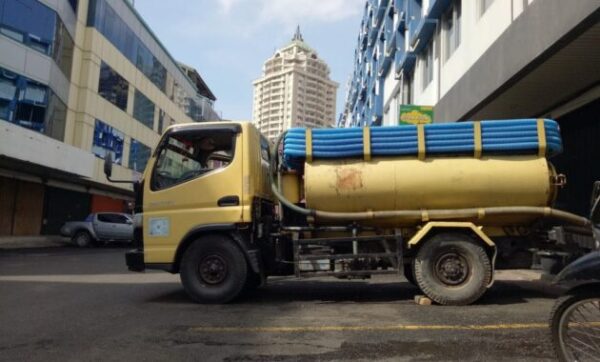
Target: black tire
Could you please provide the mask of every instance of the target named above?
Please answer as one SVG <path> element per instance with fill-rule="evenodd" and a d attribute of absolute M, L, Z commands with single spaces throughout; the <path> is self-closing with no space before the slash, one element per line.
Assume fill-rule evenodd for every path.
<path fill-rule="evenodd" d="M 417 284 L 414 275 L 414 262 L 409 263 L 411 264 L 404 264 L 404 276 L 407 281 L 411 284 L 415 286 L 417 286 Z"/>
<path fill-rule="evenodd" d="M 180 277 L 185 290 L 192 299 L 199 303 L 228 303 L 237 297 L 243 289 L 247 278 L 247 264 L 244 256 L 238 246 L 226 236 L 214 235 L 197 240 L 186 250 L 183 256 L 180 268 Z"/>
<path fill-rule="evenodd" d="M 571 351 L 567 345 L 569 343 L 563 339 L 566 332 L 566 325 L 570 308 L 577 303 L 588 300 L 600 301 L 600 291 L 595 291 L 592 289 L 583 289 L 578 291 L 572 292 L 563 296 L 556 301 L 553 307 L 550 317 L 550 324 L 553 346 L 557 357 L 559 361 L 573 361 L 578 359 L 575 356 L 571 355 Z M 600 358 L 600 350 L 596 350 L 596 358 Z M 596 335 L 600 334 L 596 331 Z"/>
<path fill-rule="evenodd" d="M 93 239 L 90 234 L 89 232 L 82 230 L 81 231 L 77 231 L 73 236 L 72 238 L 72 242 L 77 246 L 82 248 L 86 248 L 92 246 L 93 244 Z"/>
<path fill-rule="evenodd" d="M 459 233 L 441 233 L 424 242 L 417 254 L 414 263 L 414 272 L 415 279 L 421 291 L 434 301 L 443 305 L 468 305 L 479 299 L 485 292 L 492 279 L 492 265 L 484 247 L 467 234 Z"/>

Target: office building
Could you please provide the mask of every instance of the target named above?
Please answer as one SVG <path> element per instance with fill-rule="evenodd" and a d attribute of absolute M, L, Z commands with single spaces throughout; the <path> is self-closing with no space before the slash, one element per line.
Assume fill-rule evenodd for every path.
<path fill-rule="evenodd" d="M 253 122 L 266 137 L 273 140 L 285 130 L 291 127 L 332 127 L 335 122 L 337 83 L 329 79 L 330 70 L 326 62 L 319 58 L 318 54 L 304 41 L 298 27 L 290 43 L 284 47 L 276 51 L 274 55 L 264 63 L 262 77 L 253 82 L 254 89 L 253 112 Z"/>
<path fill-rule="evenodd" d="M 213 109 L 214 96 L 196 71 L 175 61 L 163 45 L 127 0 L 0 0 L 0 236 L 56 234 L 64 221 L 84 218 L 91 211 L 122 211 L 131 208 L 132 189 L 130 184 L 113 184 L 107 181 L 102 171 L 103 158 L 109 152 L 115 161 L 113 178 L 128 180 L 139 178 L 154 147 L 165 128 L 176 123 L 203 121 L 217 117 Z"/>

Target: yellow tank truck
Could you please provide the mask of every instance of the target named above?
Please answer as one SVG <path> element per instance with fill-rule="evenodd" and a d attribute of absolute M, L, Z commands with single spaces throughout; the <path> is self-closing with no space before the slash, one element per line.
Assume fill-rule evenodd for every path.
<path fill-rule="evenodd" d="M 434 142 L 427 139 L 431 130 L 420 126 L 399 129 L 399 136 L 414 131 L 414 154 L 391 155 L 380 147 L 405 143 L 383 143 L 394 131 L 381 136 L 375 128 L 355 129 L 349 137 L 358 141 L 360 146 L 339 146 L 335 135 L 332 142 L 318 138 L 332 130 L 300 130 L 282 135 L 276 144 L 272 146 L 250 122 L 220 122 L 177 125 L 167 129 L 149 161 L 141 181 L 136 182 L 135 249 L 126 253 L 126 261 L 130 270 L 158 269 L 180 274 L 183 286 L 192 299 L 201 303 L 226 303 L 239 296 L 243 291 L 260 286 L 272 275 L 331 276 L 342 278 L 366 278 L 379 274 L 403 275 L 437 303 L 447 305 L 464 305 L 477 301 L 493 283 L 495 268 L 529 268 L 539 252 L 568 255 L 574 250 L 585 251 L 580 244 L 573 247 L 562 236 L 559 243 L 547 233 L 555 226 L 578 234 L 583 241 L 590 235 L 590 222 L 585 218 L 551 208 L 559 187 L 564 180 L 547 160 L 543 120 L 536 122 L 537 140 L 535 152 L 504 154 L 484 151 L 488 144 L 480 122 L 471 122 L 472 145 L 457 154 L 435 153 Z M 360 149 L 348 157 L 336 158 L 318 149 L 323 145 L 337 149 Z M 112 164 L 109 156 L 105 163 L 105 172 L 110 181 Z M 294 158 L 294 135 L 298 136 L 299 157 Z"/>

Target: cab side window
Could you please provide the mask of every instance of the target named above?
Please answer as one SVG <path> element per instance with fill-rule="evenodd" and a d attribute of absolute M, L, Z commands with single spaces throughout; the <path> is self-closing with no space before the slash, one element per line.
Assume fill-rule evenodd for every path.
<path fill-rule="evenodd" d="M 233 160 L 235 134 L 223 132 L 195 132 L 186 134 L 176 134 L 171 136 L 163 142 L 158 154 L 156 164 L 153 171 L 151 185 L 153 190 L 161 190 L 202 176 L 211 172 L 228 166 Z"/>

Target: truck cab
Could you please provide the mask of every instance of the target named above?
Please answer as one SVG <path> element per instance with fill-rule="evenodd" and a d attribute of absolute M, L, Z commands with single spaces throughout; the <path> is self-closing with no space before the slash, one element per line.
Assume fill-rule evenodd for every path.
<path fill-rule="evenodd" d="M 253 213 L 262 212 L 272 213 L 273 200 L 268 182 L 269 143 L 256 129 L 247 122 L 189 124 L 168 128 L 148 163 L 141 183 L 136 187 L 140 204 L 136 214 L 136 249 L 126 255 L 128 267 L 133 270 L 160 269 L 175 273 L 180 272 L 185 254 L 192 245 L 205 239 L 224 239 L 223 244 L 229 244 L 244 256 L 244 260 L 236 263 L 248 265 L 244 273 L 259 273 L 257 241 L 251 235 L 255 226 L 253 222 Z M 221 256 L 215 256 L 199 262 L 198 268 L 204 271 L 205 282 L 212 283 L 224 276 L 212 269 L 224 268 L 225 262 Z"/>

